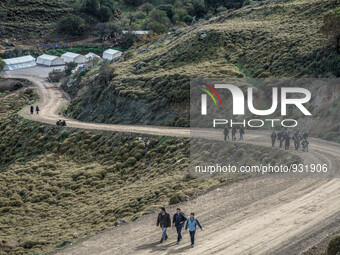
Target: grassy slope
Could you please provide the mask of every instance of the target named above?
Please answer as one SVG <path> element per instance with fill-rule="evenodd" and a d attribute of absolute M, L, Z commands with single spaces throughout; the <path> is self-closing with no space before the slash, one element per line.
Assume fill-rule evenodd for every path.
<path fill-rule="evenodd" d="M 195 178 L 189 174 L 189 140 L 172 138 L 105 132 L 93 132 L 59 128 L 28 121 L 15 114 L 22 106 L 35 100 L 34 94 L 24 93 L 1 99 L 0 112 L 0 224 L 1 228 L 0 239 L 5 241 L 0 251 L 12 254 L 32 254 L 62 246 L 65 241 L 72 240 L 115 226 L 120 219 L 133 220 L 165 204 L 179 202 L 226 181 L 230 181 L 248 176 L 225 176 L 205 179 Z M 256 164 L 265 160 L 263 155 L 273 158 L 277 157 L 281 152 L 267 148 L 243 145 L 237 150 L 233 144 L 227 144 L 225 149 L 233 160 L 232 164 Z M 294 155 L 286 154 L 281 157 L 287 164 L 298 160 Z M 145 151 L 146 143 L 150 141 L 149 150 Z"/>
<path fill-rule="evenodd" d="M 6 11 L 7 15 L 7 20 L 1 23 L 5 29 L 5 33 L 4 38 L 12 39 L 12 37 L 19 39 L 21 39 L 24 35 L 26 39 L 31 38 L 37 38 L 47 33 L 63 15 L 72 10 L 71 6 L 74 1 L 70 0 L 69 1 L 63 0 L 5 0 L 0 2 L 0 7 Z"/>
<path fill-rule="evenodd" d="M 205 77 L 338 77 L 340 68 L 340 58 L 326 38 L 319 32 L 323 19 L 323 14 L 337 5 L 335 1 L 315 0 L 311 1 L 297 0 L 283 3 L 278 3 L 250 6 L 234 11 L 230 11 L 214 20 L 199 23 L 194 26 L 178 30 L 170 35 L 164 36 L 152 43 L 129 51 L 124 59 L 112 64 L 114 78 L 109 82 L 110 86 L 99 85 L 98 69 L 93 70 L 79 82 L 75 83 L 73 90 L 83 89 L 73 102 L 70 108 L 74 117 L 87 120 L 112 122 L 120 117 L 106 112 L 105 118 L 91 119 L 91 110 L 101 104 L 111 102 L 111 95 L 118 95 L 131 100 L 144 99 L 152 103 L 162 102 L 161 107 L 170 107 L 181 112 L 175 119 L 151 124 L 188 125 L 189 78 Z M 207 34 L 206 38 L 199 40 L 198 29 L 205 29 Z M 138 70 L 134 67 L 142 61 L 147 65 Z M 86 108 L 78 106 L 82 103 L 87 104 Z M 93 94 L 99 95 L 93 98 Z"/>

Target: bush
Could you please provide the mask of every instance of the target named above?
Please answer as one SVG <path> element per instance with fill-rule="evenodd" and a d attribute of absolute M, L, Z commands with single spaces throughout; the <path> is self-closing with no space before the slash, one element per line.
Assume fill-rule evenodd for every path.
<path fill-rule="evenodd" d="M 72 70 L 73 70 L 77 67 L 77 63 L 73 62 L 68 62 L 67 64 L 66 62 L 65 69 L 65 74 L 66 76 L 70 76 L 72 74 Z"/>
<path fill-rule="evenodd" d="M 329 242 L 327 248 L 327 255 L 338 255 L 340 250 L 340 234 L 336 234 L 338 235 L 333 236 Z"/>
<path fill-rule="evenodd" d="M 321 28 L 321 32 L 326 35 L 332 38 L 333 38 L 334 41 L 336 45 L 336 49 L 339 54 L 340 52 L 340 7 L 332 11 L 327 12 L 324 17 L 323 23 L 324 23 L 322 27 Z"/>
<path fill-rule="evenodd" d="M 183 19 L 183 21 L 187 24 L 191 24 L 191 23 L 193 19 L 193 17 L 189 15 L 186 15 Z"/>
<path fill-rule="evenodd" d="M 155 21 L 151 21 L 153 22 L 148 22 L 147 27 L 147 29 L 152 31 L 156 33 L 157 34 L 162 34 L 167 32 L 167 27 L 164 25 Z"/>
<path fill-rule="evenodd" d="M 185 196 L 183 192 L 178 192 L 174 194 L 173 194 L 170 199 L 169 201 L 169 205 L 171 205 L 176 204 L 185 200 Z"/>
<path fill-rule="evenodd" d="M 63 78 L 65 77 L 65 73 L 63 72 L 57 71 L 53 71 L 49 73 L 48 76 L 50 81 L 54 82 L 58 82 Z"/>
<path fill-rule="evenodd" d="M 58 31 L 62 33 L 65 33 L 71 35 L 77 36 L 84 35 L 85 33 L 85 23 L 84 19 L 78 16 L 71 14 L 70 14 L 58 22 Z"/>
<path fill-rule="evenodd" d="M 106 6 L 103 6 L 99 8 L 98 13 L 97 15 L 99 20 L 102 22 L 108 22 L 110 19 L 112 15 L 111 9 L 110 8 Z"/>

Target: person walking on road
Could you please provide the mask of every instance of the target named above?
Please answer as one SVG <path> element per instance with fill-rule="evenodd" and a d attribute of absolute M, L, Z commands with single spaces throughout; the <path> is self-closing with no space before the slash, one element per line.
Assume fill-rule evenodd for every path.
<path fill-rule="evenodd" d="M 290 144 L 290 139 L 291 139 L 289 135 L 289 133 L 287 133 L 284 135 L 285 145 L 285 150 L 289 150 Z"/>
<path fill-rule="evenodd" d="M 236 135 L 237 131 L 236 127 L 232 127 L 232 140 L 235 141 L 236 139 Z"/>
<path fill-rule="evenodd" d="M 229 137 L 229 131 L 227 125 L 224 129 L 223 133 L 224 135 L 224 141 L 228 140 L 226 139 L 230 140 Z"/>
<path fill-rule="evenodd" d="M 204 229 L 202 227 L 196 218 L 194 217 L 194 213 L 192 213 L 191 212 L 190 217 L 187 221 L 185 229 L 186 231 L 189 227 L 189 231 L 191 242 L 191 246 L 194 247 L 195 238 L 195 234 L 197 226 L 202 230 Z"/>
<path fill-rule="evenodd" d="M 157 219 L 157 226 L 160 226 L 162 229 L 162 237 L 160 241 L 161 244 L 165 239 L 166 241 L 168 237 L 166 232 L 168 227 L 171 227 L 171 222 L 170 215 L 167 213 L 166 212 L 164 207 L 162 207 Z"/>
<path fill-rule="evenodd" d="M 38 116 L 40 110 L 38 104 L 36 107 L 36 112 Z"/>
<path fill-rule="evenodd" d="M 33 114 L 34 112 L 34 106 L 32 104 L 30 107 L 30 113 Z"/>
<path fill-rule="evenodd" d="M 243 140 L 243 135 L 245 134 L 244 127 L 241 126 L 240 129 L 239 133 L 240 131 L 240 136 L 239 140 Z"/>
<path fill-rule="evenodd" d="M 187 219 L 183 213 L 182 213 L 180 208 L 177 208 L 176 212 L 173 216 L 173 226 L 171 227 L 176 227 L 178 237 L 177 238 L 177 245 L 182 239 L 182 237 L 181 232 L 184 224 Z"/>
<path fill-rule="evenodd" d="M 277 135 L 276 134 L 274 130 L 271 135 L 272 145 L 272 147 L 274 147 Z"/>

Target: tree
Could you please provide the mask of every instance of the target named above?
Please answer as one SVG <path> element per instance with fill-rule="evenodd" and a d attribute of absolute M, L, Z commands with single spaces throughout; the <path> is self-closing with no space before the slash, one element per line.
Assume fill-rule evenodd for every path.
<path fill-rule="evenodd" d="M 70 76 L 71 75 L 73 70 L 77 67 L 77 63 L 73 62 L 69 62 L 65 64 L 65 74 L 66 76 Z"/>
<path fill-rule="evenodd" d="M 170 20 L 172 20 L 174 13 L 172 5 L 168 4 L 162 4 L 158 6 L 158 9 L 162 11 L 166 12 L 167 16 Z"/>
<path fill-rule="evenodd" d="M 167 27 L 164 25 L 160 23 L 155 21 L 152 21 L 148 23 L 148 27 L 147 28 L 152 31 L 156 33 L 157 34 L 162 34 L 167 32 Z"/>
<path fill-rule="evenodd" d="M 157 9 L 153 9 L 150 13 L 149 19 L 151 20 L 149 21 L 154 21 L 166 26 L 168 26 L 169 22 L 169 20 L 165 11 L 162 11 Z"/>
<path fill-rule="evenodd" d="M 142 7 L 142 11 L 146 12 L 146 14 L 148 17 L 150 12 L 153 8 L 153 5 L 150 3 L 145 3 Z"/>
<path fill-rule="evenodd" d="M 100 0 L 85 0 L 83 3 L 83 8 L 85 12 L 93 15 L 96 16 L 98 12 L 100 6 L 99 1 Z"/>
<path fill-rule="evenodd" d="M 85 32 L 85 23 L 84 19 L 78 16 L 71 14 L 59 21 L 58 28 L 59 32 L 66 33 L 72 35 L 83 35 Z"/>
<path fill-rule="evenodd" d="M 102 22 L 106 22 L 110 21 L 111 15 L 112 17 L 112 12 L 110 8 L 106 6 L 101 6 L 98 11 L 98 15 L 97 13 L 98 19 Z"/>
<path fill-rule="evenodd" d="M 206 15 L 207 11 L 205 6 L 203 0 L 193 0 L 193 2 L 192 2 L 194 10 L 196 17 L 201 18 L 202 18 Z"/>
<path fill-rule="evenodd" d="M 189 23 L 190 25 L 193 19 L 193 17 L 189 15 L 186 15 L 183 19 L 184 22 L 189 25 Z"/>
<path fill-rule="evenodd" d="M 132 21 L 133 23 L 136 19 L 136 15 L 135 14 L 130 12 L 129 14 L 128 12 L 127 19 L 129 20 L 129 24 L 131 27 Z"/>
<path fill-rule="evenodd" d="M 323 26 L 321 28 L 321 32 L 327 36 L 332 38 L 334 41 L 336 45 L 336 49 L 338 54 L 340 54 L 340 7 L 334 10 L 330 11 L 325 14 L 323 22 Z"/>

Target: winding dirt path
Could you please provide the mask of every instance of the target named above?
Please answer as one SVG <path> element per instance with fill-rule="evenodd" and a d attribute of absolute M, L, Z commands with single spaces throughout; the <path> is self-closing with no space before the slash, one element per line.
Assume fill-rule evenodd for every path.
<path fill-rule="evenodd" d="M 293 176 L 286 178 L 252 178 L 221 187 L 180 205 L 183 211 L 187 213 L 194 211 L 203 226 L 204 230 L 197 233 L 197 244 L 194 249 L 190 247 L 188 234 L 184 232 L 183 239 L 180 245 L 176 245 L 176 230 L 169 230 L 169 240 L 159 244 L 160 234 L 160 229 L 155 226 L 157 212 L 143 217 L 134 222 L 121 225 L 113 229 L 100 233 L 93 237 L 85 239 L 74 245 L 55 252 L 55 254 L 65 255 L 152 254 L 238 254 L 242 255 L 251 254 L 299 254 L 316 244 L 329 235 L 340 229 L 340 181 L 338 172 L 340 168 L 340 145 L 318 139 L 310 138 L 310 152 L 306 153 L 290 151 L 302 157 L 305 163 L 318 163 L 327 164 L 332 173 L 332 177 L 322 178 L 297 178 Z M 15 76 L 15 78 L 25 78 L 33 82 L 37 88 L 40 98 L 39 105 L 41 110 L 40 115 L 30 115 L 27 107 L 20 112 L 25 118 L 54 125 L 59 118 L 58 113 L 60 107 L 68 102 L 67 96 L 56 85 L 48 83 L 38 77 L 21 77 Z M 115 125 L 88 123 L 67 119 L 68 126 L 77 128 L 92 129 L 186 137 L 190 136 L 189 129 L 149 126 Z M 247 143 L 269 146 L 269 135 L 265 132 L 249 132 L 245 137 Z M 203 129 L 198 136 L 209 136 L 213 139 L 221 139 L 220 131 L 206 133 Z M 177 206 L 167 208 L 170 213 L 174 212 Z"/>

